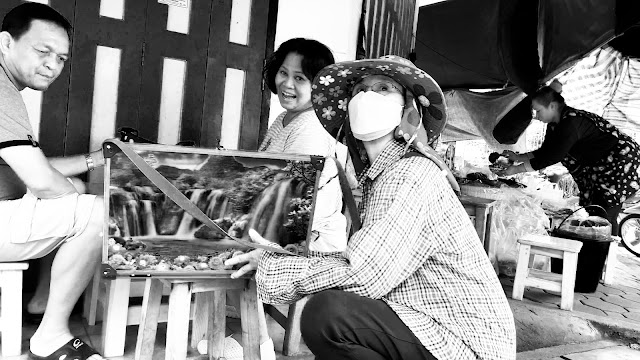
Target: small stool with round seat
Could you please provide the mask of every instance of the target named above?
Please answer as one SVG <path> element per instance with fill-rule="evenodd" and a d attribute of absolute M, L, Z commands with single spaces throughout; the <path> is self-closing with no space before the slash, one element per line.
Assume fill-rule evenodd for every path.
<path fill-rule="evenodd" d="M 574 292 L 578 255 L 583 244 L 579 241 L 544 235 L 526 235 L 517 240 L 519 244 L 519 253 L 512 295 L 512 299 L 522 300 L 525 287 L 531 287 L 561 293 L 561 309 L 568 310 L 573 310 Z M 562 259 L 563 263 L 562 275 L 532 268 L 535 255 L 547 256 L 553 258 Z"/>

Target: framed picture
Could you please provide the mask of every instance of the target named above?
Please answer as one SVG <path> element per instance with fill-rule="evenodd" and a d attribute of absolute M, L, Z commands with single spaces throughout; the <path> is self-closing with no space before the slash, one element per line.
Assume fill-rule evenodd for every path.
<path fill-rule="evenodd" d="M 234 239 L 249 241 L 248 231 L 253 228 L 266 239 L 277 243 L 292 253 L 306 255 L 311 232 L 310 225 L 314 211 L 319 176 L 324 164 L 324 158 L 311 156 L 249 151 L 224 150 L 148 144 L 129 144 L 106 142 L 103 146 L 106 161 L 104 183 L 105 223 L 102 260 L 105 267 L 113 274 L 132 276 L 189 276 L 201 277 L 230 274 L 234 270 L 223 265 L 226 259 L 252 249 Z M 211 226 L 200 221 L 171 198 L 123 151 L 124 147 L 136 154 L 151 168 L 165 179 L 217 226 Z"/>

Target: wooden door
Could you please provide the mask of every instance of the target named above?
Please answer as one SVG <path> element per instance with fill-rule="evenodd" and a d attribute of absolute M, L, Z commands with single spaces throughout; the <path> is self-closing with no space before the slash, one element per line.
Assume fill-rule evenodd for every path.
<path fill-rule="evenodd" d="M 266 115 L 262 114 L 264 100 L 261 77 L 261 69 L 266 52 L 272 50 L 275 13 L 278 1 L 216 0 L 189 0 L 186 8 L 163 4 L 155 0 L 85 0 L 77 2 L 70 89 L 69 114 L 69 132 L 76 134 L 91 134 L 91 140 L 81 137 L 70 139 L 70 151 L 96 146 L 119 127 L 128 126 L 138 129 L 141 136 L 161 143 L 172 144 L 182 140 L 193 140 L 198 146 L 211 147 L 221 144 L 228 148 L 257 149 L 259 133 L 266 125 Z M 229 41 L 234 27 L 238 23 L 247 25 L 245 44 Z M 240 77 L 241 84 L 232 81 Z M 230 72 L 234 79 L 228 79 Z"/>
<path fill-rule="evenodd" d="M 273 48 L 278 0 L 187 0 L 185 8 L 164 4 L 156 0 L 38 0 L 53 7 L 67 17 L 74 27 L 70 60 L 61 75 L 45 93 L 25 91 L 28 105 L 36 108 L 33 116 L 43 149 L 48 156 L 70 155 L 97 149 L 105 138 L 114 136 L 116 129 L 126 126 L 138 129 L 141 136 L 154 141 L 170 144 L 183 140 L 193 140 L 200 147 L 223 147 L 256 150 L 259 139 L 267 128 L 269 91 L 263 88 L 261 72 L 265 57 Z M 0 14 L 4 14 L 23 1 L 3 0 L 0 4 Z"/>

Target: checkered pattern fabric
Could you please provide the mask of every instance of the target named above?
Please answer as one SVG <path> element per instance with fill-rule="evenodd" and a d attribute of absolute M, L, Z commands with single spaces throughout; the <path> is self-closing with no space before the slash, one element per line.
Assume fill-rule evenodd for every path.
<path fill-rule="evenodd" d="M 515 359 L 515 330 L 513 317 L 502 288 L 464 209 L 435 164 L 423 157 L 401 158 L 404 153 L 401 143 L 394 141 L 384 149 L 371 166 L 362 174 L 363 199 L 361 206 L 362 229 L 352 236 L 344 253 L 312 253 L 309 258 L 294 257 L 264 252 L 256 276 L 260 298 L 267 303 L 290 303 L 304 296 L 332 288 L 340 289 L 375 299 L 383 299 L 416 335 L 427 349 L 439 359 Z"/>
<path fill-rule="evenodd" d="M 609 46 L 604 46 L 593 51 L 564 73 L 556 77 L 563 85 L 562 94 L 568 106 L 588 111 L 601 116 L 623 131 L 629 134 L 637 141 L 640 137 L 640 59 L 623 56 L 620 52 Z"/>

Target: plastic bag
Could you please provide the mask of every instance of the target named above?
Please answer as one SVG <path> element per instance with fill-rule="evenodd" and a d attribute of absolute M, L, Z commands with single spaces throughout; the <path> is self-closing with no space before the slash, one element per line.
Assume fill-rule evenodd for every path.
<path fill-rule="evenodd" d="M 554 234 L 572 239 L 583 239 L 607 241 L 611 239 L 611 223 L 605 218 L 598 216 L 591 216 L 585 211 L 575 211 L 559 224 L 559 226 L 553 230 Z M 606 210 L 602 209 L 602 213 L 606 214 Z M 587 208 L 596 206 L 590 205 Z"/>
<path fill-rule="evenodd" d="M 518 195 L 512 194 L 502 200 L 497 201 L 494 207 L 492 218 L 492 236 L 497 237 L 497 243 L 495 247 L 495 254 L 489 254 L 490 258 L 497 262 L 499 273 L 509 276 L 514 276 L 518 257 L 518 248 L 517 239 L 524 235 L 529 234 L 547 235 L 547 231 L 549 224 L 549 220 L 540 204 L 540 201 L 526 195 Z M 534 264 L 534 268 L 541 269 L 548 269 L 549 265 L 549 259 L 545 257 L 536 257 Z"/>

